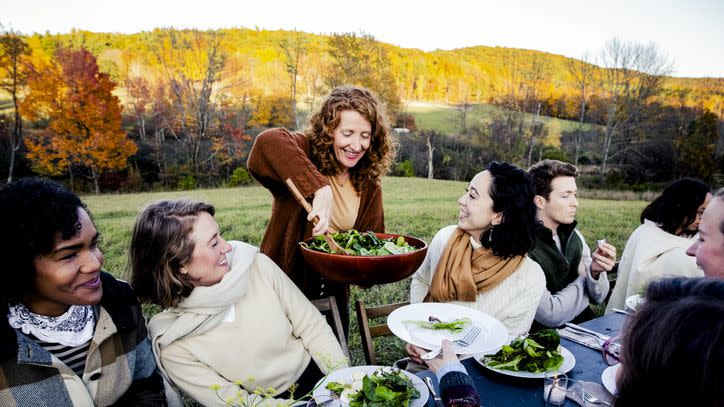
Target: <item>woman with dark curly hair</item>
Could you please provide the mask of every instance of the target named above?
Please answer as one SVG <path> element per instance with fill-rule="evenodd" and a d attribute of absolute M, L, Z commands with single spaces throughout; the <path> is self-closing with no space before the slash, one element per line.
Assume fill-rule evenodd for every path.
<path fill-rule="evenodd" d="M 460 209 L 458 224 L 445 227 L 437 232 L 429 246 L 425 260 L 413 276 L 410 291 L 410 302 L 453 302 L 484 312 L 500 320 L 513 336 L 529 331 L 540 299 L 545 289 L 545 277 L 539 265 L 526 256 L 535 243 L 536 210 L 533 202 L 534 192 L 532 183 L 525 171 L 507 163 L 491 162 L 486 170 L 475 175 L 465 193 L 458 201 Z M 416 352 L 408 350 L 411 356 L 416 356 Z"/>
<path fill-rule="evenodd" d="M 384 232 L 384 221 L 381 186 L 381 178 L 386 172 L 394 159 L 394 147 L 390 134 L 391 128 L 381 103 L 369 90 L 357 87 L 338 87 L 331 92 L 318 111 L 311 116 L 310 125 L 304 134 L 291 132 L 282 128 L 266 130 L 257 137 L 250 152 L 247 166 L 252 176 L 273 194 L 272 214 L 260 247 L 261 251 L 277 263 L 302 290 L 310 300 L 334 294 L 337 298 L 344 319 L 348 319 L 348 285 L 333 284 L 304 269 L 297 243 L 313 235 L 320 235 L 332 227 L 340 231 L 352 230 Z M 311 213 L 307 214 L 285 185 L 285 179 L 291 179 L 304 197 L 313 197 Z M 314 227 L 311 220 L 319 216 L 319 222 Z"/>
<path fill-rule="evenodd" d="M 48 180 L 29 178 L 9 183 L 0 190 L 0 253 L 3 259 L 3 281 L 0 292 L 0 406 L 157 406 L 166 405 L 161 377 L 157 371 L 140 304 L 130 286 L 102 270 L 104 257 L 99 245 L 100 236 L 86 207 L 77 196 L 60 185 Z"/>
<path fill-rule="evenodd" d="M 693 242 L 692 236 L 697 232 L 704 210 L 712 199 L 710 188 L 700 180 L 691 178 L 682 178 L 672 183 L 664 189 L 662 193 L 644 209 L 640 217 L 641 225 L 632 233 L 627 242 L 619 264 L 616 282 L 605 313 L 613 312 L 613 308 L 624 308 L 625 299 L 640 292 L 651 281 L 664 277 L 704 277 L 703 271 L 697 267 L 695 259 L 686 255 L 686 250 Z"/>

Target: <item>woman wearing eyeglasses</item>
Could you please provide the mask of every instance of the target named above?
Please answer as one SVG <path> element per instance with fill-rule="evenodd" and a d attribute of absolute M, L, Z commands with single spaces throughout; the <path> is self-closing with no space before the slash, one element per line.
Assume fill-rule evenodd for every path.
<path fill-rule="evenodd" d="M 617 380 L 616 407 L 642 406 L 678 406 L 719 407 L 724 406 L 724 387 L 721 382 L 724 377 L 724 280 L 713 278 L 672 278 L 651 282 L 646 292 L 646 302 L 639 308 L 624 330 L 620 369 Z"/>

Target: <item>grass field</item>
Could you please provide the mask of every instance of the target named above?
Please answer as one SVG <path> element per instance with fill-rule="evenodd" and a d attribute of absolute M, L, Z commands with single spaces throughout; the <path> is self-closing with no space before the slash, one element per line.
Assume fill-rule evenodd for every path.
<path fill-rule="evenodd" d="M 89 196 L 82 197 L 91 210 L 102 236 L 102 247 L 106 258 L 105 269 L 117 276 L 123 277 L 126 266 L 127 251 L 130 241 L 130 229 L 139 210 L 148 204 L 159 199 L 187 197 L 205 201 L 214 204 L 217 210 L 217 218 L 225 238 L 259 244 L 268 221 L 271 205 L 271 194 L 259 185 L 233 189 L 220 189 L 174 192 Z M 429 242 L 437 230 L 446 225 L 455 223 L 458 210 L 456 201 L 464 191 L 465 183 L 451 181 L 386 177 L 383 183 L 385 214 L 387 231 L 415 236 Z M 638 225 L 638 217 L 646 202 L 639 201 L 597 200 L 581 199 L 579 211 L 579 227 L 585 237 L 590 241 L 604 237 L 617 247 L 619 256 L 628 236 Z M 353 286 L 351 304 L 361 297 L 369 306 L 408 300 L 409 291 L 409 279 L 396 283 L 373 287 L 365 290 Z M 378 344 L 378 357 L 385 363 L 390 363 L 402 356 L 401 343 L 395 338 L 383 338 Z M 356 319 L 352 310 L 350 341 L 353 365 L 364 364 Z M 153 313 L 153 308 L 147 308 L 148 313 Z"/>
<path fill-rule="evenodd" d="M 413 101 L 408 104 L 408 112 L 414 116 L 417 129 L 426 129 L 435 130 L 447 134 L 457 134 L 461 133 L 460 111 L 455 106 L 442 104 Z M 475 104 L 468 113 L 468 127 L 483 122 L 490 123 L 493 117 L 501 115 L 505 110 L 504 108 L 495 106 L 490 104 Z M 542 116 L 541 119 L 545 124 L 556 122 L 558 129 L 562 132 L 574 130 L 578 126 L 577 122 Z M 583 129 L 588 130 L 595 125 L 585 124 Z M 532 115 L 526 114 L 526 120 L 532 120 Z"/>

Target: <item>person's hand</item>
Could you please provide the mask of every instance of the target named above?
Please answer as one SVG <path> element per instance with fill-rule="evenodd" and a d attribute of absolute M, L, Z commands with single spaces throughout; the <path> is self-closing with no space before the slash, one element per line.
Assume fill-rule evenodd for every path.
<path fill-rule="evenodd" d="M 453 350 L 450 340 L 444 339 L 441 344 L 443 351 L 441 355 L 442 357 L 433 358 L 433 359 L 425 361 L 428 366 L 433 373 L 436 373 L 440 367 L 449 362 L 458 361 L 458 357 Z"/>
<path fill-rule="evenodd" d="M 413 345 L 407 342 L 405 346 L 405 351 L 410 359 L 419 364 L 422 365 L 426 364 L 424 360 L 422 360 L 420 356 L 425 353 L 429 352 L 429 350 Z"/>
<path fill-rule="evenodd" d="M 594 279 L 598 279 L 601 272 L 611 270 L 615 264 L 616 260 L 616 249 L 613 245 L 603 242 L 592 254 L 591 274 Z"/>
<path fill-rule="evenodd" d="M 307 218 L 308 221 L 312 221 L 316 217 L 320 218 L 312 231 L 312 236 L 318 236 L 326 233 L 330 226 L 333 206 L 333 198 L 331 186 L 327 185 L 315 191 L 312 205 L 312 209 Z"/>
<path fill-rule="evenodd" d="M 441 344 L 443 351 L 438 357 L 428 360 L 421 359 L 421 355 L 430 351 L 428 350 L 408 343 L 405 347 L 405 351 L 412 360 L 419 364 L 426 364 L 434 374 L 442 366 L 446 363 L 459 360 L 458 357 L 453 350 L 451 342 L 445 338 Z"/>

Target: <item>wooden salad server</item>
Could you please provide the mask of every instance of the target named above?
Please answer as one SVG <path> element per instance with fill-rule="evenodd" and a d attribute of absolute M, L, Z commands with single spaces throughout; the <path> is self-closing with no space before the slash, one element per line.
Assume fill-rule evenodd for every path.
<path fill-rule="evenodd" d="M 312 207 L 309 203 L 301 193 L 293 182 L 289 177 L 285 182 L 289 189 L 298 201 L 308 213 L 312 211 Z M 333 253 L 344 254 L 349 254 L 346 249 L 342 247 L 336 242 L 328 231 L 323 236 L 328 245 Z M 316 225 L 320 219 L 316 215 L 312 222 Z"/>

